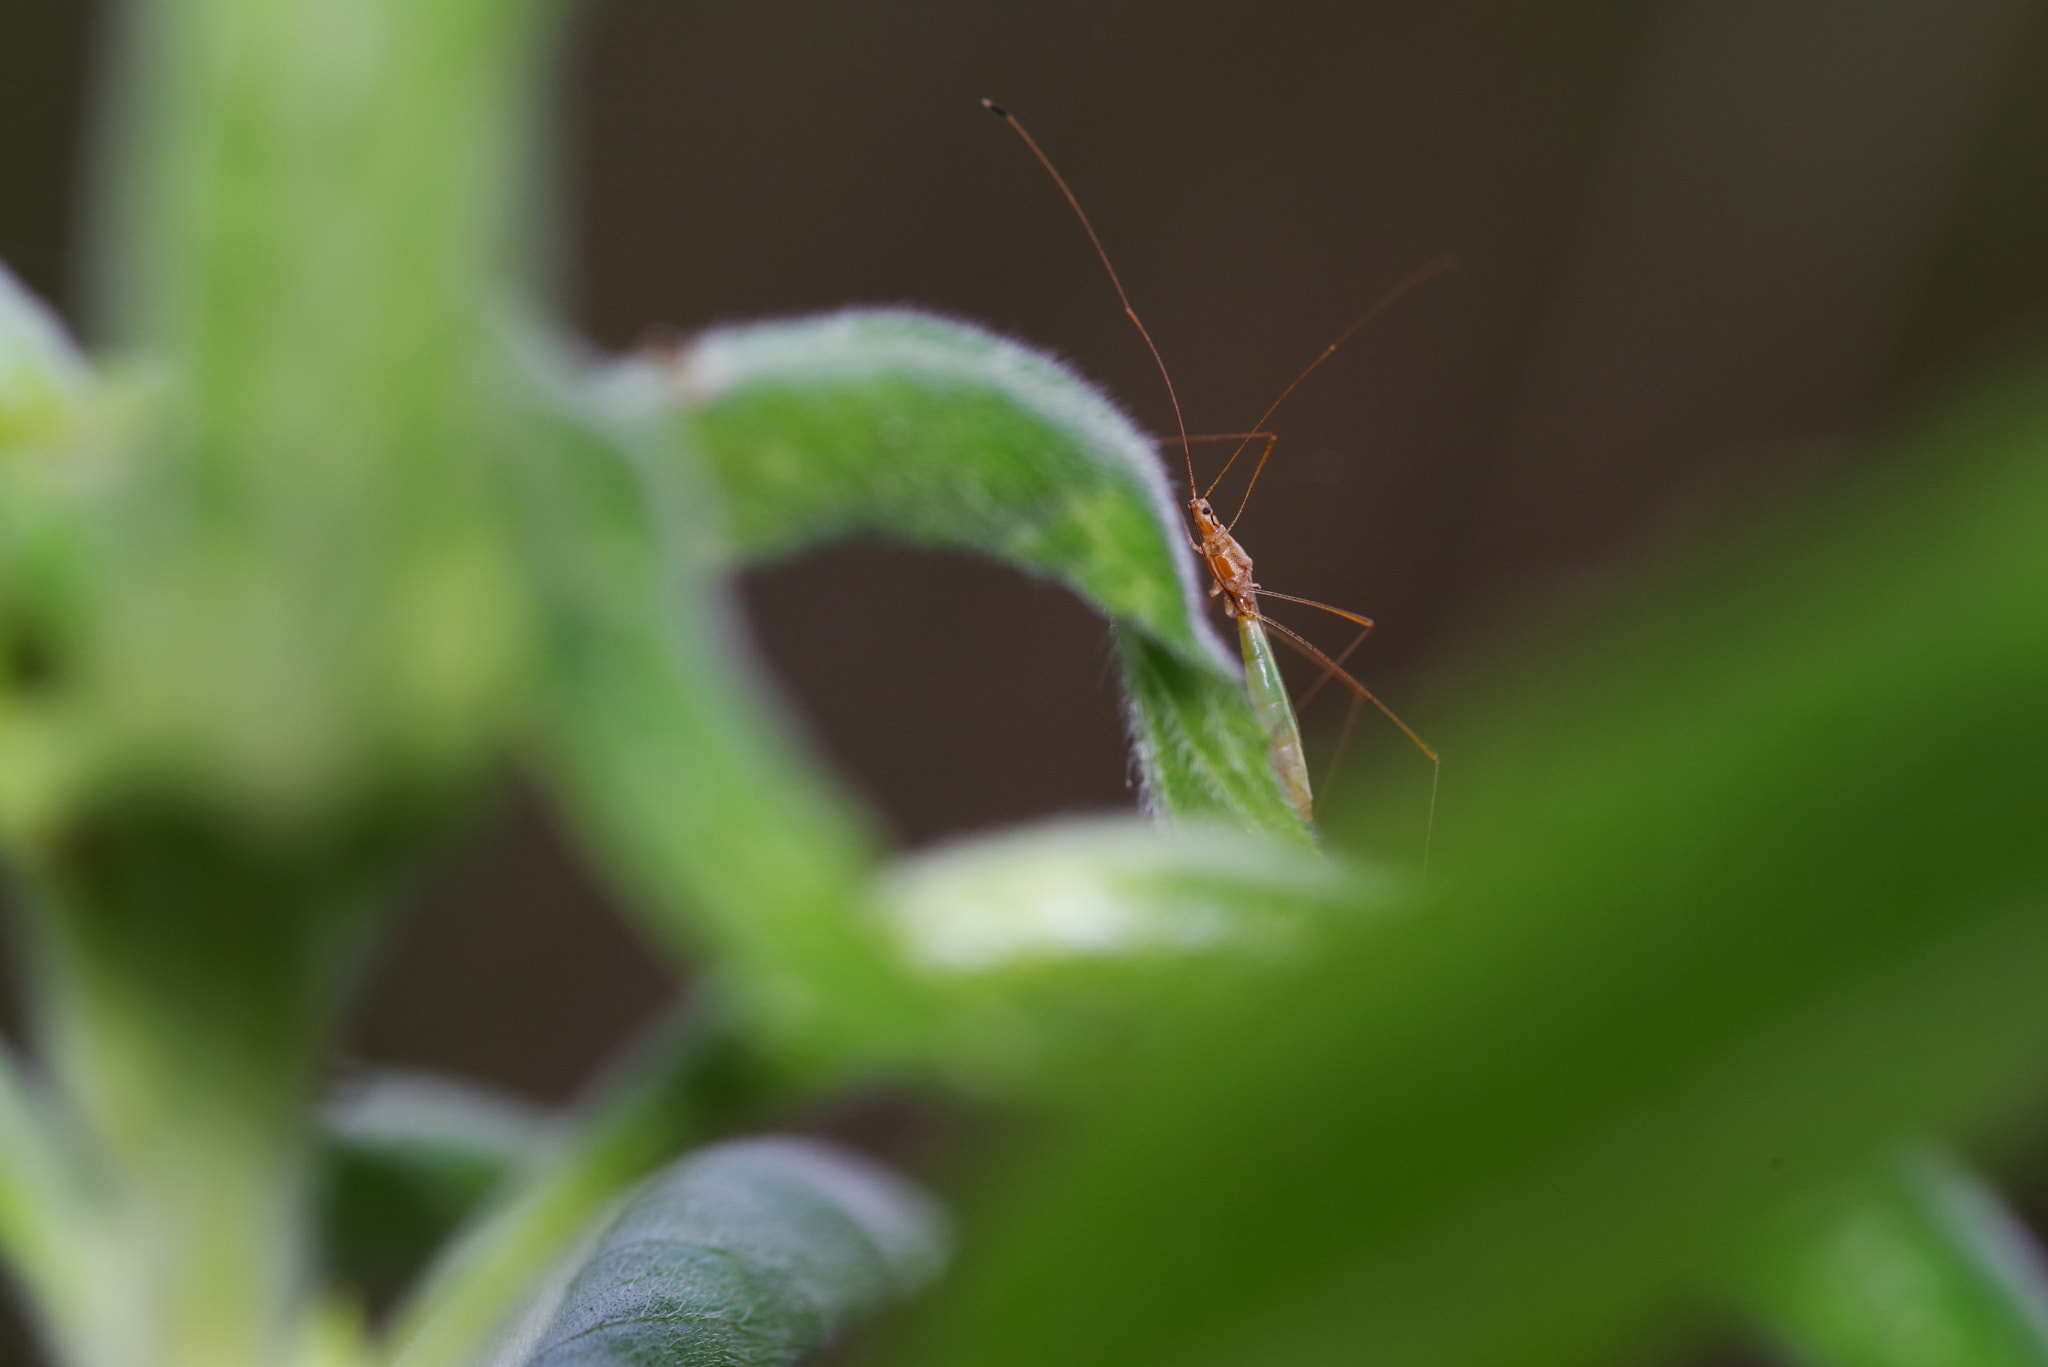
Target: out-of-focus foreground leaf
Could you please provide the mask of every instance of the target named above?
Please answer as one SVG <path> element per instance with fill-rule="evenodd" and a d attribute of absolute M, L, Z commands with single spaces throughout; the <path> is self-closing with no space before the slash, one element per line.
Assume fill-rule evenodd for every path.
<path fill-rule="evenodd" d="M 1213 821 L 1160 824 L 1135 817 L 1068 818 L 946 844 L 898 862 L 884 878 L 879 902 L 907 971 L 953 1005 L 934 1053 L 951 1078 L 968 1090 L 1082 1089 L 1103 1076 L 1113 1081 L 1161 1009 L 1192 994 L 1232 990 L 1246 972 L 1267 972 L 1312 953 L 1329 919 L 1351 917 L 1393 901 L 1392 881 Z"/>
<path fill-rule="evenodd" d="M 1339 927 L 1319 959 L 1171 1027 L 1157 1063 L 1024 1176 L 1000 1203 L 915 1360 L 954 1366 L 1398 1362 L 1410 1367 L 1585 1363 L 1648 1331 L 1778 1211 L 1868 1167 L 1909 1139 L 1987 1117 L 2039 1068 L 2048 1043 L 2048 732 L 2038 716 L 2048 689 L 2048 411 L 2005 394 L 1910 443 L 1921 463 L 1895 468 L 1849 508 L 1786 536 L 1775 552 L 1720 559 L 1665 587 L 1560 658 L 1501 671 L 1513 689 L 1478 692 L 1467 726 L 1434 726 L 1457 761 L 1432 880 L 1411 912 Z"/>
<path fill-rule="evenodd" d="M 900 1178 L 857 1156 L 813 1141 L 768 1138 L 724 1145 L 682 1159 L 635 1196 L 556 1298 L 496 1360 L 540 1367 L 615 1367 L 658 1362 L 670 1367 L 781 1367 L 824 1345 L 855 1319 L 918 1288 L 937 1270 L 944 1252 L 937 1208 Z"/>
<path fill-rule="evenodd" d="M 57 318 L 0 266 L 0 828 L 15 834 L 42 826 L 63 799 L 73 765 L 66 723 L 74 708 L 63 687 L 68 662 L 75 651 L 84 583 L 89 577 L 84 510 L 88 491 L 107 482 L 113 462 L 104 446 L 110 417 L 103 384 Z"/>
<path fill-rule="evenodd" d="M 1743 1302 L 1775 1345 L 1809 1367 L 2039 1367 L 2048 1361 L 2048 1277 L 2031 1238 L 1991 1192 L 1950 1158 L 1917 1150 L 1885 1166 L 1880 1173 L 1834 1198 L 1798 1232 L 1763 1255 L 1747 1258 L 1740 1278 Z"/>
<path fill-rule="evenodd" d="M 968 550 L 1066 585 L 1117 624 L 1138 764 L 1149 804 L 1168 815 L 1228 817 L 1244 827 L 1299 841 L 1303 832 L 1279 798 L 1261 734 L 1246 707 L 1237 667 L 1204 622 L 1182 527 L 1151 444 L 1097 390 L 1049 358 L 965 324 L 901 310 L 870 310 L 712 331 L 662 367 L 690 437 L 706 457 L 729 507 L 733 558 L 755 563 L 837 539 L 866 535 L 914 546 Z"/>
<path fill-rule="evenodd" d="M 498 342 L 525 270 L 516 262 L 543 5 L 532 0 L 280 4 L 259 0 L 186 0 L 121 5 L 94 287 L 115 384 L 95 384 L 84 427 L 109 388 L 128 392 L 104 451 L 44 447 L 64 476 L 5 487 L 4 635 L 27 668 L 0 674 L 0 809 L 23 916 L 41 1063 L 75 1133 L 70 1149 L 93 1196 L 94 1243 L 51 1335 L 67 1360 L 228 1366 L 277 1362 L 296 1351 L 309 1284 L 304 1123 L 316 1062 L 365 936 L 405 866 L 496 761 L 530 685 L 530 603 L 499 463 L 523 428 L 523 398 Z M 18 361 L 24 331 L 1 326 Z"/>
<path fill-rule="evenodd" d="M 390 1360 L 402 1367 L 473 1367 L 482 1341 L 501 1334 L 520 1308 L 532 1306 L 537 1283 L 575 1247 L 594 1235 L 622 1193 L 706 1130 L 753 1111 L 779 1080 L 759 1065 L 756 1039 L 739 1029 L 715 990 L 701 992 L 646 1030 L 553 1126 L 547 1143 L 448 1242 L 389 1319 Z"/>

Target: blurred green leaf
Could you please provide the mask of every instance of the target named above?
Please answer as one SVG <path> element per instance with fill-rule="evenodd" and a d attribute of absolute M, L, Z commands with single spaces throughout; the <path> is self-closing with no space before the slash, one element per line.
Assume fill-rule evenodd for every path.
<path fill-rule="evenodd" d="M 79 757 L 67 691 L 96 560 L 92 523 L 93 497 L 114 475 L 112 406 L 105 387 L 52 314 L 0 267 L 0 830 L 30 840 L 61 812 L 74 784 Z"/>
<path fill-rule="evenodd" d="M 386 1302 L 411 1280 L 465 1216 L 471 1214 L 508 1175 L 534 1158 L 550 1136 L 549 1118 L 532 1104 L 451 1077 L 378 1069 L 350 1079 L 323 1114 L 323 1229 L 332 1271 L 374 1305 Z"/>
<path fill-rule="evenodd" d="M 535 1296 L 535 1284 L 581 1240 L 592 1237 L 620 1194 L 706 1131 L 731 1124 L 778 1092 L 781 1080 L 764 1062 L 717 992 L 700 993 L 656 1024 L 601 1076 L 571 1113 L 562 1117 L 544 1153 L 490 1199 L 441 1252 L 391 1321 L 392 1360 L 404 1367 L 467 1367 L 477 1359 L 480 1343 L 505 1328 Z"/>
<path fill-rule="evenodd" d="M 526 1343 L 517 1343 L 498 1360 L 540 1367 L 596 1367 L 659 1362 L 674 1367 L 781 1367 L 826 1344 L 859 1318 L 917 1288 L 934 1274 L 944 1253 L 941 1220 L 933 1203 L 901 1179 L 865 1159 L 814 1141 L 767 1138 L 724 1145 L 681 1159 L 631 1201 L 561 1293 L 558 1305 Z"/>
<path fill-rule="evenodd" d="M 2048 1362 L 2048 1276 L 2031 1238 L 1991 1191 L 1947 1156 L 1919 1149 L 1896 1160 L 1827 1204 L 1798 1236 L 1785 1240 L 1767 1255 L 1743 1260 L 1743 1302 L 1775 1344 L 1809 1367 L 2039 1367 Z"/>
<path fill-rule="evenodd" d="M 108 206 L 95 285 L 115 383 L 97 382 L 7 293 L 3 422 L 49 438 L 39 471 L 8 450 L 0 499 L 0 806 L 26 907 L 37 1036 L 91 1200 L 90 1269 L 63 1345 L 71 1360 L 239 1367 L 279 1361 L 307 1317 L 306 1111 L 316 1062 L 366 934 L 406 859 L 443 826 L 502 743 L 527 684 L 528 612 L 497 463 L 521 429 L 519 395 L 495 341 L 523 285 L 513 264 L 542 6 L 530 0 L 138 3 L 119 6 L 122 42 L 103 139 Z M 71 434 L 50 416 L 66 393 L 84 398 Z"/>
<path fill-rule="evenodd" d="M 1272 779 L 1263 736 L 1245 704 L 1239 669 L 1206 625 L 1181 522 L 1150 441 L 1090 385 L 1051 359 L 965 324 L 902 310 L 855 310 L 823 317 L 713 330 L 671 359 L 642 362 L 660 376 L 713 470 L 730 512 L 730 555 L 749 562 L 788 555 L 830 540 L 868 535 L 920 547 L 970 550 L 1065 585 L 1118 625 L 1138 766 L 1148 804 L 1165 815 L 1224 815 L 1249 828 L 1306 842 Z"/>
<path fill-rule="evenodd" d="M 1339 924 L 1318 959 L 1174 1021 L 1148 1069 L 1013 1183 L 917 1359 L 960 1367 L 1375 1360 L 1421 1367 L 1588 1362 L 1649 1331 L 1778 1210 L 1911 1139 L 1992 1114 L 2048 1055 L 2048 733 L 2038 716 L 2048 685 L 2048 414 L 2037 399 L 2004 394 L 1911 441 L 1919 463 L 1894 466 L 1847 509 L 1783 533 L 1773 550 L 1701 563 L 1553 658 L 1510 663 L 1467 703 L 1469 724 L 1432 725 L 1458 764 L 1446 779 L 1436 870 L 1411 913 Z"/>
<path fill-rule="evenodd" d="M 187 802 L 129 798 L 74 813 L 15 886 L 28 912 L 39 1055 L 62 1098 L 70 1145 L 92 1194 L 90 1305 L 72 1321 L 79 1336 L 66 1346 L 77 1361 L 153 1361 L 192 1367 L 249 1367 L 275 1360 L 275 1335 L 302 1307 L 311 1249 L 305 1133 L 314 1070 L 369 923 L 388 901 L 400 854 L 416 849 L 418 813 L 400 810 L 300 841 L 265 842 Z"/>
<path fill-rule="evenodd" d="M 1062 819 L 938 847 L 898 862 L 882 881 L 881 901 L 903 962 L 950 1007 L 934 1050 L 954 1081 L 971 1090 L 1039 1093 L 1082 1090 L 1105 1077 L 1117 1079 L 1154 1016 L 1194 992 L 1223 992 L 1244 971 L 1265 971 L 1312 953 L 1330 918 L 1357 915 L 1360 902 L 1390 902 L 1391 884 L 1339 863 L 1212 821 L 1160 825 L 1133 817 Z"/>
<path fill-rule="evenodd" d="M 1063 818 L 938 847 L 895 865 L 885 885 L 885 900 L 903 957 L 924 972 L 943 976 L 1032 972 L 1039 964 L 1120 958 L 1155 951 L 1176 955 L 1213 953 L 1271 961 L 1293 956 L 1308 948 L 1318 913 L 1353 907 L 1376 881 L 1215 822 L 1166 828 L 1123 817 Z"/>
<path fill-rule="evenodd" d="M 521 431 L 520 395 L 494 340 L 523 286 L 524 206 L 542 5 L 533 0 L 369 0 L 341 5 L 198 0 L 126 6 L 99 294 L 115 341 L 165 375 L 136 478 L 120 502 L 113 595 L 88 660 L 95 735 L 115 782 L 184 785 L 271 827 L 317 819 L 364 795 L 464 778 L 502 734 L 522 681 L 528 626 L 497 459 Z"/>

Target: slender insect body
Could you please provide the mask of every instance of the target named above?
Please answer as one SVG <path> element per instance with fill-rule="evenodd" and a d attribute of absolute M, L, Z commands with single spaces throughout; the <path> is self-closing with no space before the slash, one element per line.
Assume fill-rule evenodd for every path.
<path fill-rule="evenodd" d="M 1200 537 L 1194 548 L 1206 563 L 1212 577 L 1210 597 L 1223 597 L 1226 614 L 1239 619 L 1255 619 L 1258 615 L 1256 598 L 1258 587 L 1252 578 L 1253 562 L 1225 525 L 1214 514 L 1206 498 L 1195 497 L 1186 505 Z"/>
<path fill-rule="evenodd" d="M 1294 390 L 1342 345 L 1395 300 L 1455 264 L 1443 257 L 1411 273 L 1324 349 L 1286 388 L 1249 432 L 1220 437 L 1190 437 L 1163 358 L 1132 304 L 1084 209 L 1050 159 L 1016 118 L 986 99 L 983 105 L 1013 128 L 1055 182 L 1082 225 L 1130 319 L 1153 356 L 1171 401 L 1189 482 L 1188 512 L 1196 532 L 1191 544 L 1212 575 L 1211 597 L 1221 597 L 1226 614 L 1237 621 L 1249 703 L 1266 736 L 1274 775 L 1289 806 L 1304 824 L 1313 826 L 1311 790 L 1295 711 L 1282 679 L 1269 630 L 1322 671 L 1303 703 L 1325 684 L 1335 682 L 1352 694 L 1352 705 L 1338 749 L 1340 756 L 1361 704 L 1370 703 L 1407 736 L 1441 773 L 1437 753 L 1344 668 L 1344 663 L 1374 627 L 1371 619 L 1325 603 L 1263 589 L 1253 579 L 1253 561 L 1230 530 L 1273 452 L 1278 435 L 1266 429 L 1268 421 Z M 1333 658 L 1296 631 L 1265 615 L 1258 602 L 1262 596 L 1303 604 L 1340 617 L 1362 629 L 1348 647 Z M 1216 517 L 1207 498 L 1255 440 L 1264 443 L 1231 524 Z M 1240 445 L 1206 488 L 1196 482 L 1191 444 L 1209 440 L 1236 440 Z M 1430 826 L 1433 834 L 1436 783 L 1432 782 Z"/>
<path fill-rule="evenodd" d="M 1208 566 L 1212 579 L 1210 597 L 1222 597 L 1225 613 L 1237 621 L 1248 699 L 1266 738 L 1273 772 L 1288 805 L 1302 823 L 1313 825 L 1313 796 L 1296 714 L 1257 604 L 1258 585 L 1253 579 L 1253 560 L 1214 513 L 1206 498 L 1194 497 L 1186 505 L 1200 538 L 1194 547 Z"/>
<path fill-rule="evenodd" d="M 1305 825 L 1313 825 L 1313 797 L 1297 717 L 1278 666 L 1278 660 L 1260 617 L 1248 614 L 1236 614 L 1244 666 L 1247 696 L 1254 714 L 1266 736 L 1270 762 L 1281 791 L 1290 808 Z"/>

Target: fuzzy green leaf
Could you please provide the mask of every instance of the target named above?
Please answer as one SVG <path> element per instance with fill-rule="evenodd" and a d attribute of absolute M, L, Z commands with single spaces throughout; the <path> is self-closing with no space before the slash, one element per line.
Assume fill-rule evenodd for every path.
<path fill-rule="evenodd" d="M 596 391 L 561 388 L 552 441 L 535 445 L 524 485 L 527 537 L 546 604 L 549 701 L 545 750 L 571 819 L 658 935 L 684 954 L 716 948 L 748 1014 L 775 1051 L 797 1067 L 839 1065 L 927 1037 L 922 1001 L 895 967 L 869 901 L 880 845 L 860 812 L 791 737 L 745 650 L 714 549 L 721 523 L 717 499 L 705 489 L 693 454 L 661 420 L 641 376 L 624 372 Z"/>
<path fill-rule="evenodd" d="M 718 946 L 781 1053 L 837 1067 L 863 1056 L 984 1058 L 980 1084 L 1019 1082 L 1065 1018 L 1080 997 L 1106 1008 L 1123 988 L 1081 981 L 1150 970 L 1039 961 L 993 974 L 924 974 L 889 936 L 871 889 L 877 845 L 841 794 L 784 738 L 732 623 L 722 575 L 736 561 L 786 554 L 832 536 L 880 535 L 922 546 L 967 547 L 1065 583 L 1116 620 L 1140 761 L 1154 808 L 1185 817 L 1216 817 L 1301 844 L 1305 833 L 1281 800 L 1234 663 L 1210 636 L 1193 593 L 1179 527 L 1148 444 L 1088 387 L 1042 357 L 957 323 L 901 313 L 859 313 L 711 333 L 686 353 L 628 361 L 562 402 L 571 430 L 537 461 L 528 502 L 532 555 L 550 587 L 554 697 L 550 750 L 571 814 L 666 937 Z M 1025 978 L 1048 995 L 1028 1012 L 1013 998 Z M 1266 876 L 1263 854 L 1247 865 L 1247 877 Z"/>
<path fill-rule="evenodd" d="M 830 540 L 869 535 L 913 546 L 970 550 L 1070 588 L 1118 625 L 1137 760 L 1148 805 L 1165 815 L 1221 815 L 1251 829 L 1298 840 L 1304 836 L 1273 783 L 1263 738 L 1244 702 L 1238 667 L 1206 626 L 1185 548 L 1186 536 L 1150 441 L 1092 387 L 1049 358 L 965 324 L 902 310 L 867 310 L 714 330 L 674 357 L 641 363 L 659 375 L 692 437 L 708 459 L 730 512 L 730 554 L 749 563 L 790 554 Z"/>
<path fill-rule="evenodd" d="M 516 1349 L 500 1358 L 534 1367 L 620 1367 L 658 1362 L 667 1367 L 782 1367 L 823 1346 L 859 1318 L 921 1286 L 936 1271 L 943 1255 L 942 1225 L 932 1203 L 900 1178 L 853 1154 L 811 1141 L 769 1138 L 725 1145 L 684 1158 L 634 1198 L 575 1274 L 524 1353 Z"/>
<path fill-rule="evenodd" d="M 684 949 L 712 945 L 780 1058 L 829 1069 L 878 1058 L 944 1063 L 979 1086 L 1013 1086 L 1060 1072 L 1046 1060 L 1086 1056 L 1053 1041 L 1086 1033 L 1081 1025 L 1132 992 L 1161 945 L 1128 946 L 1119 963 L 1093 951 L 935 973 L 874 888 L 878 846 L 852 806 L 779 729 L 732 619 L 722 575 L 734 544 L 763 542 L 770 512 L 786 494 L 811 527 L 854 513 L 887 527 L 893 505 L 925 519 L 928 542 L 961 525 L 984 545 L 995 533 L 949 516 L 976 491 L 971 464 L 925 495 L 897 487 L 905 473 L 869 452 L 879 474 L 843 473 L 853 511 L 804 504 L 757 472 L 750 535 L 735 536 L 719 490 L 704 488 L 694 423 L 671 423 L 678 376 L 652 364 L 620 366 L 589 389 L 562 388 L 556 439 L 535 445 L 528 492 L 530 561 L 543 568 L 552 624 L 549 756 L 571 816 L 658 931 Z M 1197 645 L 1192 660 L 1134 625 L 1124 627 L 1142 737 L 1164 737 L 1157 789 L 1178 812 L 1275 810 L 1297 840 L 1301 830 L 1279 801 L 1261 739 L 1235 724 L 1248 719 L 1240 683 Z M 995 524 L 1017 507 L 1038 507 L 1042 528 L 1009 527 L 1012 545 L 1066 544 L 1089 526 L 1120 526 L 1096 554 L 1043 553 L 1042 563 L 1084 583 L 1090 567 L 1103 568 L 1104 596 L 1176 605 L 1166 627 L 1202 641 L 1157 518 L 1118 481 L 1102 475 L 1093 512 L 1060 501 L 1064 476 L 1036 503 L 1014 491 L 982 513 Z M 1248 838 L 1219 840 L 1190 862 L 1190 846 L 1205 838 L 1129 833 L 1108 868 L 1103 843 L 1083 840 L 1056 858 L 1099 904 L 1129 898 L 1136 908 L 1184 895 L 1190 882 L 1173 865 L 1198 867 L 1232 888 L 1282 886 L 1272 853 Z M 876 396 L 819 382 L 816 401 L 857 407 Z M 951 888 L 967 915 L 999 878 Z M 1152 575 L 1124 543 L 1160 552 Z M 775 468 L 778 437 L 767 431 L 761 465 Z M 1233 877 L 1218 870 L 1226 851 L 1244 862 Z M 820 435 L 797 449 L 837 451 Z M 918 883 L 919 860 L 892 888 Z M 1004 416 L 999 403 L 975 390 L 970 397 Z M 1012 478 L 1025 483 L 1031 463 L 1018 460 Z M 808 414 L 793 392 L 777 401 Z"/>
<path fill-rule="evenodd" d="M 1304 845 L 1304 828 L 1287 807 L 1275 779 L 1266 735 L 1249 709 L 1241 676 L 1220 673 L 1175 651 L 1138 628 L 1119 623 L 1116 632 L 1117 657 L 1123 669 L 1129 732 L 1150 808 L 1161 813 L 1225 819 L 1272 838 Z"/>

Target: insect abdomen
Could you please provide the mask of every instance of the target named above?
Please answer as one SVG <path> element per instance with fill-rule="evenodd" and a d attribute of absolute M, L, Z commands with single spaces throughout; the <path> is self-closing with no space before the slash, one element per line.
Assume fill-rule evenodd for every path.
<path fill-rule="evenodd" d="M 1247 694 L 1255 715 L 1266 734 L 1270 760 L 1286 801 L 1304 825 L 1313 823 L 1312 796 L 1297 720 L 1268 637 L 1259 619 L 1243 614 L 1238 619 L 1241 649 L 1245 665 Z"/>

